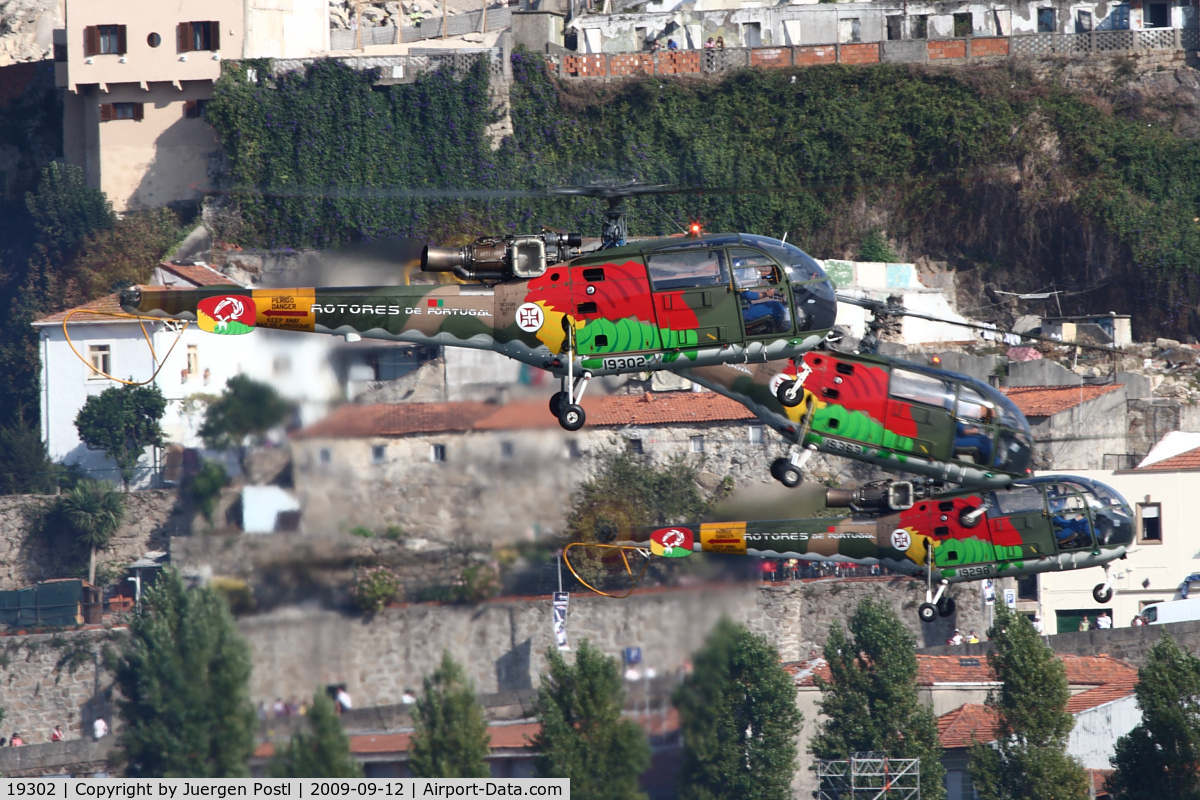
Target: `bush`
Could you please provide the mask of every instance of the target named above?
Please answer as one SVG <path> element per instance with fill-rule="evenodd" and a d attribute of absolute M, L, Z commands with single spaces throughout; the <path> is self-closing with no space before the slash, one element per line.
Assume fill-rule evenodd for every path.
<path fill-rule="evenodd" d="M 212 515 L 219 500 L 222 489 L 228 484 L 229 480 L 223 465 L 216 461 L 206 459 L 188 486 L 187 493 L 208 522 L 212 523 Z"/>
<path fill-rule="evenodd" d="M 884 234 L 878 230 L 868 233 L 861 242 L 858 258 L 860 261 L 894 263 L 898 261 L 899 257 L 890 247 Z"/>
<path fill-rule="evenodd" d="M 398 542 L 403 538 L 405 533 L 402 527 L 395 525 L 387 526 L 384 536 L 387 539 L 394 542 Z"/>
<path fill-rule="evenodd" d="M 468 567 L 463 571 L 455 586 L 458 601 L 466 603 L 477 603 L 500 594 L 500 583 L 498 573 L 492 566 L 484 564 L 477 564 Z"/>
<path fill-rule="evenodd" d="M 398 595 L 401 588 L 401 581 L 394 572 L 386 567 L 378 566 L 366 570 L 357 579 L 351 591 L 352 604 L 357 609 L 371 613 L 379 611 Z"/>
<path fill-rule="evenodd" d="M 350 530 L 350 535 L 360 538 L 370 539 L 375 537 L 375 532 L 364 526 L 356 526 Z"/>

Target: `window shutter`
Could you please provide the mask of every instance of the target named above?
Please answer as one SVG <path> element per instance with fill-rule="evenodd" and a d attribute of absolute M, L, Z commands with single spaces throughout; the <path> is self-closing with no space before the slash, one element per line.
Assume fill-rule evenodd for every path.
<path fill-rule="evenodd" d="M 84 29 L 84 54 L 86 58 L 99 54 L 99 31 L 97 26 L 89 26 Z"/>
<path fill-rule="evenodd" d="M 197 111 L 197 104 L 195 100 L 185 101 L 185 117 L 190 118 L 194 118 L 198 116 Z"/>
<path fill-rule="evenodd" d="M 220 48 L 220 24 L 217 20 L 209 23 L 211 32 L 211 51 L 218 51 Z"/>
<path fill-rule="evenodd" d="M 114 107 L 112 104 L 100 104 L 100 121 L 104 122 L 113 120 L 115 116 Z"/>
<path fill-rule="evenodd" d="M 139 121 L 144 119 L 144 103 L 133 103 L 133 119 Z"/>
<path fill-rule="evenodd" d="M 118 28 L 118 54 L 125 55 L 127 51 L 126 26 L 121 24 Z"/>
<path fill-rule="evenodd" d="M 177 27 L 177 48 L 178 52 L 183 53 L 190 51 L 190 23 L 180 23 Z"/>

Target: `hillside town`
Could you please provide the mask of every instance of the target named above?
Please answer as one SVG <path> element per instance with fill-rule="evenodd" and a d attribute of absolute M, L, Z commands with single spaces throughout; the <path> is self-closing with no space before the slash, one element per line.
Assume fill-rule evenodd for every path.
<path fill-rule="evenodd" d="M 1200 693 L 1200 560 L 1186 504 L 1200 485 L 1200 358 L 1192 277 L 1120 236 L 1190 240 L 1200 209 L 1185 228 L 1136 223 L 1052 170 L 1079 150 L 1047 126 L 1007 166 L 931 163 L 857 191 L 844 173 L 815 178 L 805 201 L 782 165 L 729 167 L 754 185 L 720 186 L 720 157 L 696 167 L 691 187 L 653 179 L 661 142 L 594 138 L 595 163 L 551 164 L 580 119 L 600 130 L 605 113 L 689 115 L 671 91 L 719 91 L 735 107 L 757 87 L 816 95 L 825 74 L 848 107 L 876 81 L 963 82 L 985 100 L 1008 88 L 1047 104 L 1088 85 L 1109 93 L 1078 104 L 1191 146 L 1200 127 L 1200 19 L 1193 4 L 682 0 L 285 0 L 271 3 L 0 0 L 0 200 L 11 229 L 0 232 L 0 360 L 8 372 L 0 422 L 0 776 L 570 779 L 578 797 L 742 797 L 753 778 L 766 798 L 848 797 L 851 773 L 883 796 L 959 799 L 1044 796 L 1018 780 L 1033 740 L 1054 756 L 1062 797 L 1153 797 L 1169 776 L 1200 791 L 1200 775 L 1136 751 L 1161 731 L 1163 681 L 1179 681 L 1182 725 L 1200 737 L 1187 689 Z M 155 751 L 149 685 L 210 692 L 207 658 L 240 671 L 228 698 L 195 693 L 187 721 L 211 738 L 211 759 Z M 925 202 L 926 223 L 954 204 L 983 209 L 959 250 L 899 214 Z M 439 759 L 436 721 L 455 702 L 477 743 L 469 768 Z M 747 106 L 743 124 L 696 136 L 788 138 L 780 109 Z M 1055 233 L 1016 230 L 1011 190 L 1054 207 Z M 788 145 L 813 160 L 855 161 L 859 139 L 830 125 L 824 154 L 807 138 Z M 609 750 L 571 732 L 599 725 L 559 690 L 609 705 Z M 419 131 L 404 152 L 380 153 L 356 139 L 358 127 L 395 136 L 404 123 Z M 728 231 L 778 193 L 798 221 Z M 1015 728 L 1024 703 L 1051 709 L 1053 734 Z M 179 672 L 145 666 L 178 625 Z M 327 115 L 272 116 L 307 93 L 319 94 Z M 731 195 L 687 219 L 674 218 L 691 195 Z M 935 122 L 914 104 L 904 137 L 917 142 Z M 952 133 L 955 149 L 995 134 L 990 123 Z M 613 766 L 608 795 L 580 761 Z M 221 751 L 232 719 L 243 750 Z M 329 745 L 339 766 L 303 758 Z M 532 183 L 502 186 L 511 164 Z M 840 123 L 871 127 L 860 108 Z M 1112 228 L 1103 242 L 1086 209 Z M 450 148 L 470 139 L 474 162 Z M 1131 205 L 1165 208 L 1148 193 Z"/>

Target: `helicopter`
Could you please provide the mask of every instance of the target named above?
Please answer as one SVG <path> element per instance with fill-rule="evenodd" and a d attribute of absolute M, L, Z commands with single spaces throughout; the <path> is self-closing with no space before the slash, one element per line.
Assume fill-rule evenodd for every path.
<path fill-rule="evenodd" d="M 403 286 L 274 288 L 208 287 L 186 290 L 133 287 L 121 292 L 121 307 L 136 316 L 195 321 L 203 331 L 226 335 L 247 334 L 256 327 L 340 335 L 351 341 L 367 338 L 491 350 L 556 375 L 562 384 L 548 405 L 564 430 L 577 431 L 587 422 L 581 400 L 592 377 L 670 370 L 744 404 L 792 444 L 788 456 L 773 461 L 770 474 L 786 486 L 799 485 L 807 459 L 817 450 L 970 487 L 1002 486 L 1026 474 L 1032 435 L 1023 415 L 999 391 L 965 376 L 876 355 L 833 352 L 828 345 L 840 297 L 821 265 L 801 249 L 780 239 L 745 233 L 706 234 L 694 223 L 687 235 L 628 241 L 623 202 L 629 196 L 680 191 L 661 185 L 562 187 L 551 194 L 604 198 L 608 201 L 599 249 L 584 252 L 580 234 L 544 230 L 536 234 L 481 238 L 461 248 L 425 246 L 420 262 L 422 272 L 453 275 L 460 283 Z"/>
<path fill-rule="evenodd" d="M 627 597 L 641 581 L 652 558 L 679 558 L 702 552 L 886 567 L 898 573 L 926 580 L 926 596 L 917 613 L 923 623 L 954 614 L 956 604 L 946 591 L 952 584 L 1005 577 L 1021 577 L 1048 572 L 1103 567 L 1107 577 L 1093 588 L 1093 599 L 1104 605 L 1115 593 L 1107 576 L 1110 562 L 1125 557 L 1134 537 L 1134 514 L 1125 499 L 1111 487 L 1087 478 L 1065 475 L 1049 475 L 1023 479 L 1004 488 L 947 492 L 925 501 L 914 501 L 914 493 L 901 482 L 871 484 L 851 490 L 831 489 L 826 492 L 826 507 L 851 509 L 850 515 L 839 518 L 704 523 L 608 532 L 609 542 L 572 542 L 562 552 L 570 571 L 590 590 L 608 597 Z M 619 594 L 596 587 L 570 559 L 584 554 L 606 556 L 633 580 L 631 588 Z"/>

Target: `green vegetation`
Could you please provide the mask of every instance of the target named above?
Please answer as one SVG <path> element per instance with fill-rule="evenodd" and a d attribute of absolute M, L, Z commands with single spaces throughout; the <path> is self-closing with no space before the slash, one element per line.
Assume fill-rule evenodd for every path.
<path fill-rule="evenodd" d="M 680 797 L 684 800 L 785 800 L 792 796 L 791 784 L 797 765 L 796 741 L 803 717 L 796 707 L 796 688 L 793 678 L 781 666 L 778 651 L 762 637 L 724 617 L 710 634 L 703 648 L 693 656 L 694 670 L 676 690 L 672 700 L 679 711 L 684 745 L 684 763 L 680 777 Z"/>
<path fill-rule="evenodd" d="M 1113 764 L 1116 770 L 1107 783 L 1114 800 L 1193 800 L 1200 797 L 1200 659 L 1180 647 L 1168 634 L 1164 633 L 1161 640 L 1148 652 L 1145 665 L 1139 669 L 1139 680 L 1135 690 L 1142 717 L 1141 723 L 1117 742 Z"/>
<path fill-rule="evenodd" d="M 908 252 L 950 258 L 960 266 L 1016 273 L 1044 270 L 1082 282 L 1092 280 L 1096 257 L 1111 258 L 1118 280 L 1086 301 L 1104 308 L 1138 311 L 1139 335 L 1186 330 L 1200 290 L 1195 264 L 1200 264 L 1200 150 L 1165 124 L 1150 124 L 1094 95 L 1040 83 L 1013 64 L 950 71 L 894 65 L 739 71 L 718 82 L 642 81 L 600 88 L 583 82 L 560 86 L 548 76 L 540 57 L 518 49 L 513 55 L 512 135 L 497 152 L 490 148 L 485 129 L 494 117 L 482 68 L 458 80 L 445 73 L 421 76 L 414 84 L 372 87 L 373 76 L 328 61 L 257 85 L 244 79 L 247 66 L 266 74 L 266 64 L 228 65 L 208 113 L 228 156 L 231 201 L 241 220 L 237 235 L 245 244 L 311 246 L 398 235 L 460 241 L 479 233 L 533 229 L 540 224 L 594 232 L 603 207 L 598 200 L 444 199 L 395 191 L 450 188 L 521 189 L 601 179 L 642 181 L 722 189 L 780 187 L 768 193 L 660 197 L 631 202 L 631 234 L 663 233 L 695 218 L 711 230 L 748 230 L 790 238 L 821 257 L 851 256 L 877 226 L 861 209 L 888 214 L 888 235 Z M 1162 295 L 1177 298 L 1179 305 L 1151 302 Z"/>
<path fill-rule="evenodd" d="M 312 704 L 305 717 L 312 733 L 296 732 L 289 743 L 280 748 L 268 766 L 268 776 L 274 778 L 362 778 L 361 765 L 351 756 L 349 739 L 345 733 L 337 716 L 333 702 L 326 693 L 318 691 L 314 696 Z"/>
<path fill-rule="evenodd" d="M 188 495 L 208 522 L 212 523 L 212 515 L 220 498 L 221 490 L 230 482 L 224 466 L 220 462 L 213 460 L 205 460 L 200 469 L 191 479 L 186 491 Z"/>
<path fill-rule="evenodd" d="M 916 642 L 887 603 L 867 598 L 860 603 L 848 623 L 850 639 L 835 621 L 823 650 L 832 675 L 829 681 L 816 679 L 823 696 L 819 708 L 826 718 L 810 745 L 816 759 L 844 759 L 859 751 L 884 751 L 894 758 L 920 758 L 921 797 L 937 800 L 944 797 L 942 752 L 935 719 L 930 709 L 919 701 L 916 680 L 918 666 L 915 654 Z"/>
<path fill-rule="evenodd" d="M 484 778 L 490 775 L 486 759 L 490 751 L 490 740 L 485 712 L 476 697 L 474 686 L 448 652 L 444 652 L 441 664 L 433 674 L 424 678 L 422 695 L 417 698 L 409 765 L 415 777 L 424 778 Z"/>
<path fill-rule="evenodd" d="M 884 233 L 877 231 L 871 231 L 862 240 L 857 256 L 858 261 L 895 263 L 899 260 L 897 255 L 891 248 Z"/>
<path fill-rule="evenodd" d="M 108 483 L 82 480 L 72 489 L 61 496 L 57 502 L 56 515 L 66 524 L 78 544 L 89 552 L 88 569 L 88 582 L 95 584 L 96 578 L 95 556 L 97 550 L 106 548 L 112 535 L 122 524 L 125 512 L 123 496 Z"/>
<path fill-rule="evenodd" d="M 102 450 L 117 463 L 126 491 L 134 478 L 137 464 L 148 446 L 164 446 L 164 436 L 159 422 L 165 413 L 166 401 L 158 385 L 142 386 L 120 385 L 89 397 L 78 414 L 75 423 L 81 440 L 91 449 Z"/>
<path fill-rule="evenodd" d="M 399 594 L 402 585 L 400 579 L 392 570 L 382 566 L 367 568 L 358 578 L 351 590 L 351 601 L 353 606 L 360 610 L 372 613 L 381 610 Z"/>
<path fill-rule="evenodd" d="M 106 660 L 118 691 L 117 707 L 123 724 L 118 738 L 127 777 L 211 778 L 248 777 L 248 760 L 253 750 L 257 716 L 249 698 L 250 652 L 223 600 L 210 588 L 185 589 L 177 572 L 168 569 L 143 597 L 143 610 L 132 619 L 129 636 L 118 653 L 108 652 Z"/>
<path fill-rule="evenodd" d="M 0 468 L 0 495 L 21 494 L 49 494 L 55 492 L 58 470 L 49 459 L 39 430 L 25 421 L 23 413 L 18 412 L 17 417 L 11 424 L 0 426 L 0 453 L 4 453 Z"/>
<path fill-rule="evenodd" d="M 1037 633 L 1028 618 L 1014 613 L 1002 604 L 997 604 L 995 622 L 987 633 L 995 648 L 987 657 L 1001 685 L 990 693 L 987 705 L 999 715 L 998 740 L 992 745 L 981 743 L 971 748 L 970 769 L 976 792 L 981 800 L 1021 800 L 1034 797 L 1050 800 L 1085 800 L 1089 795 L 1089 778 L 1081 765 L 1065 752 L 1067 741 L 1075 720 L 1065 709 L 1070 695 L 1063 663 Z"/>
<path fill-rule="evenodd" d="M 210 403 L 199 432 L 206 445 L 213 448 L 242 447 L 249 436 L 260 437 L 269 430 L 285 421 L 291 412 L 291 405 L 279 395 L 273 387 L 244 375 L 238 375 L 228 379 L 223 395 Z"/>
<path fill-rule="evenodd" d="M 115 227 L 116 219 L 112 206 L 102 191 L 87 187 L 83 168 L 54 162 L 44 169 L 36 192 L 27 193 L 26 202 L 36 233 L 37 246 L 49 257 L 59 257 L 70 252 L 77 244 L 94 233 Z"/>
<path fill-rule="evenodd" d="M 543 676 L 535 703 L 536 715 L 542 728 L 532 744 L 537 753 L 536 766 L 539 777 L 570 778 L 572 797 L 581 800 L 642 800 L 637 777 L 650 766 L 650 749 L 643 732 L 635 721 L 621 717 L 625 694 L 616 660 L 606 656 L 586 640 L 581 640 L 573 665 L 567 664 L 561 653 L 553 647 L 547 651 L 549 674 Z"/>

